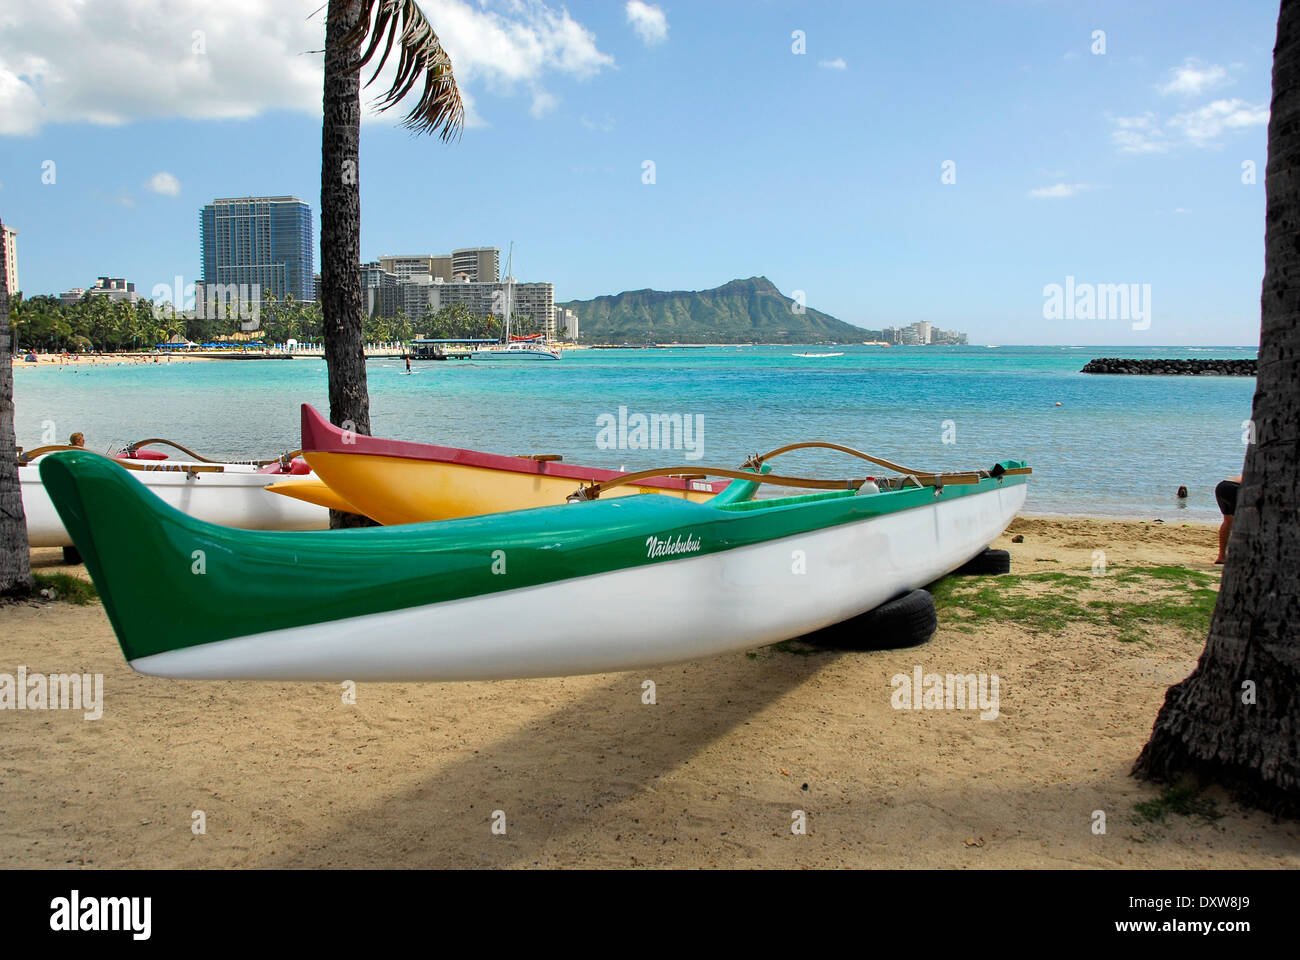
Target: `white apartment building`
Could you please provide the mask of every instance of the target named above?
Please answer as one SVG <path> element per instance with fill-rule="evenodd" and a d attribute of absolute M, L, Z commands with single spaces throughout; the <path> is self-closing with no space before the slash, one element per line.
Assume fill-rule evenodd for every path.
<path fill-rule="evenodd" d="M 453 277 L 451 256 L 411 255 L 386 255 L 379 258 L 378 264 L 382 270 L 395 275 L 399 281 L 404 281 L 420 275 L 427 275 L 434 278 L 440 278 L 450 281 Z"/>
<path fill-rule="evenodd" d="M 423 275 L 449 282 L 463 279 L 472 282 L 497 282 L 501 279 L 500 266 L 500 249 L 495 247 L 459 248 L 448 255 L 387 255 L 379 257 L 378 264 L 383 271 L 394 274 L 401 281 Z"/>
<path fill-rule="evenodd" d="M 555 312 L 556 316 L 556 326 L 558 335 L 565 340 L 572 342 L 577 342 L 579 335 L 579 322 L 577 314 L 572 310 L 557 307 Z"/>
<path fill-rule="evenodd" d="M 462 280 L 442 282 L 426 274 L 413 276 L 404 281 L 399 281 L 399 299 L 408 318 L 415 323 L 423 317 L 426 306 L 434 313 L 451 304 L 464 303 L 471 314 L 478 316 L 500 315 L 504 308 L 505 282 L 478 282 Z M 552 339 L 556 334 L 556 321 L 553 286 L 550 282 L 532 283 L 516 283 L 512 287 L 512 314 L 530 317 Z"/>
<path fill-rule="evenodd" d="M 495 247 L 481 247 L 479 248 L 465 248 L 454 250 L 451 257 L 452 263 L 451 274 L 446 279 L 459 279 L 463 277 L 472 282 L 496 282 L 501 279 L 500 264 L 500 249 Z"/>
<path fill-rule="evenodd" d="M 17 230 L 6 224 L 3 229 L 4 255 L 4 267 L 8 292 L 12 295 L 18 293 L 21 289 L 19 285 L 17 265 L 16 242 Z"/>

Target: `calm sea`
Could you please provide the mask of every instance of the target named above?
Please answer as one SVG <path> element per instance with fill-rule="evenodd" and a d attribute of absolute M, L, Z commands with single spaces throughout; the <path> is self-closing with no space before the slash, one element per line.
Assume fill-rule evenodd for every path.
<path fill-rule="evenodd" d="M 568 462 L 630 469 L 684 463 L 735 467 L 749 454 L 807 438 L 839 442 L 918 468 L 987 467 L 1000 458 L 1028 459 L 1035 471 L 1026 512 L 1198 520 L 1218 519 L 1212 489 L 1220 479 L 1240 472 L 1244 455 L 1242 422 L 1250 417 L 1254 378 L 1097 376 L 1077 372 L 1089 358 L 1104 356 L 1211 358 L 1254 357 L 1255 348 L 991 347 L 880 348 L 859 346 L 572 351 L 559 363 L 417 362 L 408 377 L 401 361 L 371 361 L 368 366 L 373 428 L 378 435 L 515 454 L 560 452 Z M 237 458 L 268 457 L 298 446 L 299 404 L 307 401 L 327 412 L 325 366 L 319 359 L 285 361 L 19 368 L 14 372 L 18 443 L 37 447 L 47 426 L 61 442 L 80 429 L 93 449 L 156 435 L 176 440 L 208 456 Z M 702 458 L 688 459 L 686 450 L 608 449 L 600 428 L 622 409 L 627 415 L 680 414 L 702 425 Z M 861 476 L 869 466 L 837 454 L 799 452 L 778 460 L 781 472 L 813 471 L 822 476 Z M 802 358 L 796 353 L 841 351 L 840 357 Z M 1191 497 L 1183 504 L 1174 497 L 1179 485 L 1187 485 Z"/>

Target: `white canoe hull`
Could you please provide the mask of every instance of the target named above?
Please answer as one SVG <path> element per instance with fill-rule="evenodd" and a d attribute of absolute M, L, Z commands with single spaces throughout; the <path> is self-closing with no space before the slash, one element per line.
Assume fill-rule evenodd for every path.
<path fill-rule="evenodd" d="M 144 674 L 188 678 L 368 681 L 403 680 L 456 681 L 555 676 L 640 669 L 747 649 L 798 636 L 864 613 L 908 590 L 927 585 L 979 553 L 1006 529 L 1025 501 L 1027 484 L 1017 484 L 791 537 L 725 551 L 482 596 L 235 638 L 138 658 L 130 665 Z M 802 551 L 804 574 L 795 574 L 796 551 Z"/>
<path fill-rule="evenodd" d="M 182 471 L 139 470 L 131 474 L 168 505 L 207 522 L 244 529 L 301 531 L 328 528 L 328 510 L 316 505 L 266 492 L 263 488 L 269 484 L 284 479 L 283 475 L 259 473 L 231 464 L 224 473 L 199 473 L 190 478 Z M 18 469 L 30 547 L 69 547 L 73 543 L 40 480 L 38 461 Z"/>

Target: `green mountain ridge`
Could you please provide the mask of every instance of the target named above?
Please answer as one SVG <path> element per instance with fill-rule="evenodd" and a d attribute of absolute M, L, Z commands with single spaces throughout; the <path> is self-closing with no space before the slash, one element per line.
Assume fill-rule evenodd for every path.
<path fill-rule="evenodd" d="M 730 281 L 716 288 L 699 291 L 660 291 L 645 289 L 555 305 L 572 311 L 578 316 L 580 341 L 587 343 L 738 343 L 752 342 L 804 344 L 809 343 L 854 343 L 881 339 L 881 332 L 852 325 L 808 306 L 796 313 L 796 301 L 783 295 L 771 281 L 762 276 Z"/>

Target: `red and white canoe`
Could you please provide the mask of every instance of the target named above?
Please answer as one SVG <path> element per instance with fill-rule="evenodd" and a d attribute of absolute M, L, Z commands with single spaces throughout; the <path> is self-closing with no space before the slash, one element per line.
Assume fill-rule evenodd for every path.
<path fill-rule="evenodd" d="M 288 484 L 313 482 L 306 462 L 298 458 L 282 463 L 217 463 L 193 460 L 174 460 L 159 451 L 139 447 L 113 457 L 104 457 L 122 466 L 168 505 L 205 522 L 243 529 L 301 531 L 328 528 L 328 510 L 317 503 L 267 495 L 265 487 L 277 481 Z M 30 546 L 35 547 L 69 547 L 73 542 L 43 486 L 38 468 L 43 456 L 37 456 L 20 464 L 18 472 Z"/>

